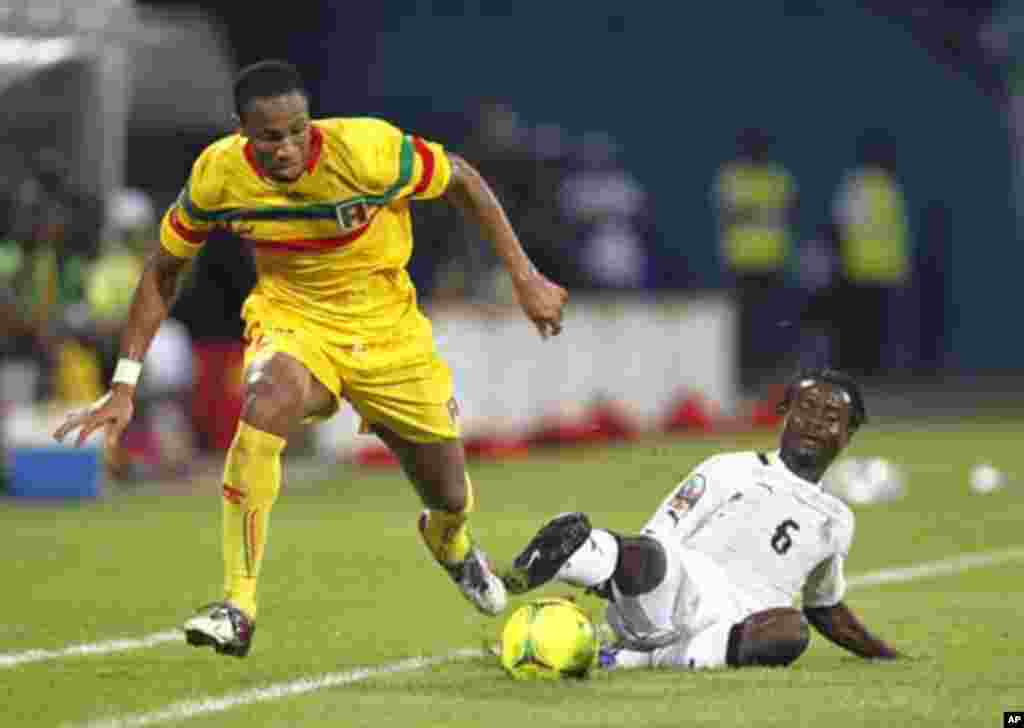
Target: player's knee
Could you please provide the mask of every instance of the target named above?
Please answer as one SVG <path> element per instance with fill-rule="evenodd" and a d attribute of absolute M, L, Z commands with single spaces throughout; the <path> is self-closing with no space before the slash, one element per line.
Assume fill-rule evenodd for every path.
<path fill-rule="evenodd" d="M 286 393 L 269 389 L 265 384 L 256 387 L 247 389 L 240 418 L 257 428 L 271 432 L 280 433 L 290 431 L 299 418 L 300 409 L 293 400 L 287 397 Z"/>
<path fill-rule="evenodd" d="M 667 556 L 661 543 L 647 536 L 619 536 L 619 558 L 612 579 L 619 592 L 625 596 L 636 596 L 650 592 L 664 581 L 667 571 Z"/>
<path fill-rule="evenodd" d="M 726 661 L 731 666 L 785 666 L 791 664 L 807 649 L 810 639 L 808 623 L 799 610 L 788 608 L 776 608 L 755 613 L 730 629 Z"/>
<path fill-rule="evenodd" d="M 292 379 L 283 373 L 265 369 L 248 379 L 246 385 L 241 418 L 254 427 L 279 434 L 289 432 L 302 417 L 302 390 Z"/>

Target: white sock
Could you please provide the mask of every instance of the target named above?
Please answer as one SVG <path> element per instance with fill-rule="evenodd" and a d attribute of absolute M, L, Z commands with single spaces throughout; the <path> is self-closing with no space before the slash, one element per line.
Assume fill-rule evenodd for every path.
<path fill-rule="evenodd" d="M 615 653 L 615 659 L 614 666 L 610 669 L 627 669 L 648 668 L 652 666 L 652 657 L 654 653 L 622 648 Z"/>
<path fill-rule="evenodd" d="M 609 579 L 612 575 L 618 560 L 619 548 L 617 539 L 609 532 L 599 529 L 593 529 L 587 540 L 570 557 L 562 566 L 556 575 L 557 579 L 575 586 L 586 588 L 597 587 Z"/>
<path fill-rule="evenodd" d="M 727 663 L 726 657 L 728 641 L 731 625 L 728 621 L 702 630 L 692 637 L 656 650 L 651 654 L 650 667 L 661 668 L 697 670 L 725 667 Z"/>

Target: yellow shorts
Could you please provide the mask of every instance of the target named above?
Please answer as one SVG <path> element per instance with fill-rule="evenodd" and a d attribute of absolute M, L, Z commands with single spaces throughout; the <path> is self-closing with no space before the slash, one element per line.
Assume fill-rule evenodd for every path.
<path fill-rule="evenodd" d="M 288 355 L 302 363 L 334 396 L 335 406 L 329 411 L 307 418 L 305 422 L 321 421 L 335 415 L 343 399 L 350 404 L 362 419 L 360 432 L 368 433 L 374 425 L 383 426 L 409 441 L 425 443 L 458 438 L 460 434 L 451 370 L 436 352 L 431 338 L 420 336 L 410 339 L 396 339 L 376 345 L 353 345 L 332 343 L 314 328 L 304 328 L 294 322 L 271 322 L 250 321 L 246 328 L 245 367 L 280 352 Z"/>

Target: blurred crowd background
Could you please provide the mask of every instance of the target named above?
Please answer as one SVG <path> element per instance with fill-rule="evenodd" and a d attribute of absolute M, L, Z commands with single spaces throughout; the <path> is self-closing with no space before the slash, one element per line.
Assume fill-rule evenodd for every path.
<path fill-rule="evenodd" d="M 703 4 L 505 3 L 488 0 L 390 0 L 384 4 L 307 3 L 273 14 L 246 3 L 9 0 L 0 5 L 0 403 L 7 413 L 39 402 L 64 408 L 102 395 L 117 359 L 118 334 L 145 254 L 155 243 L 159 218 L 181 189 L 195 155 L 214 138 L 232 131 L 230 84 L 235 70 L 272 56 L 295 62 L 308 81 L 314 115 L 376 115 L 444 145 L 475 163 L 495 189 L 536 265 L 583 301 L 644 300 L 726 294 L 735 306 L 736 385 L 741 401 L 762 401 L 798 365 L 832 364 L 880 384 L 1014 374 L 1024 368 L 1024 342 L 1003 328 L 1024 258 L 1020 244 L 1024 203 L 1024 1 L 962 4 L 905 0 L 786 0 Z M 187 472 L 198 452 L 219 452 L 230 443 L 239 404 L 242 301 L 255 280 L 251 261 L 238 241 L 217 238 L 205 246 L 147 362 L 139 413 L 127 441 L 135 456 L 124 475 Z M 413 275 L 428 310 L 500 308 L 515 303 L 496 256 L 446 205 L 416 203 Z"/>

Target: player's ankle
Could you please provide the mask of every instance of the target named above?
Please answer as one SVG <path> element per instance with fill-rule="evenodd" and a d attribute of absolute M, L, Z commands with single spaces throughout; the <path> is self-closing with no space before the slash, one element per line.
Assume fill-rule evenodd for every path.
<path fill-rule="evenodd" d="M 254 605 L 248 604 L 239 600 L 231 598 L 227 598 L 224 603 L 239 611 L 251 622 L 255 622 L 256 612 L 257 611 Z"/>

